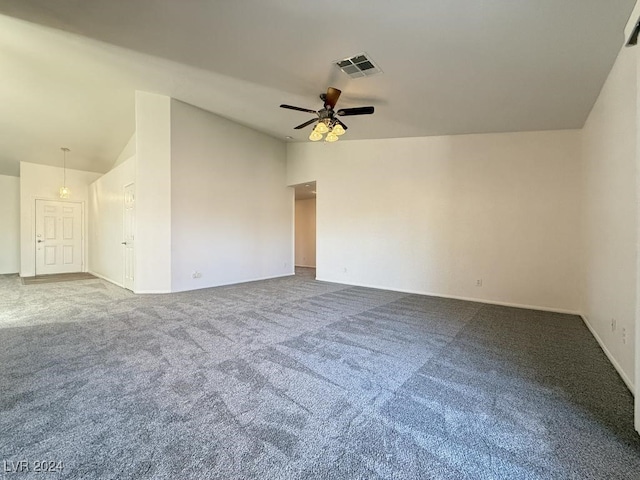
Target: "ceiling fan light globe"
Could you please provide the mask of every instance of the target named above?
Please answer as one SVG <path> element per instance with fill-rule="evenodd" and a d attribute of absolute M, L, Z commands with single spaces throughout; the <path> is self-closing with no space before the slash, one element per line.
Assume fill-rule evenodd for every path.
<path fill-rule="evenodd" d="M 310 140 L 313 141 L 317 141 L 322 139 L 322 134 L 319 133 L 314 129 L 311 133 L 309 137 Z"/>
<path fill-rule="evenodd" d="M 314 131 L 318 132 L 320 134 L 324 134 L 328 132 L 329 132 L 329 130 L 327 126 L 324 122 L 319 122 L 317 126 L 315 127 Z"/>
<path fill-rule="evenodd" d="M 338 136 L 340 136 L 347 132 L 343 128 L 340 124 L 338 124 L 334 126 L 331 132 L 332 133 Z"/>
<path fill-rule="evenodd" d="M 328 142 L 334 142 L 338 140 L 339 139 L 338 135 L 337 135 L 333 133 L 330 133 L 326 136 L 325 141 Z"/>

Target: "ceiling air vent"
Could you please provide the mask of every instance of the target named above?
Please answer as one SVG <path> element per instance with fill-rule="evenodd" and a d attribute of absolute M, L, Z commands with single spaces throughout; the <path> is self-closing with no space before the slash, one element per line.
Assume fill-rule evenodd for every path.
<path fill-rule="evenodd" d="M 366 53 L 361 53 L 352 57 L 334 62 L 343 72 L 352 78 L 356 78 L 370 76 L 383 72 Z"/>

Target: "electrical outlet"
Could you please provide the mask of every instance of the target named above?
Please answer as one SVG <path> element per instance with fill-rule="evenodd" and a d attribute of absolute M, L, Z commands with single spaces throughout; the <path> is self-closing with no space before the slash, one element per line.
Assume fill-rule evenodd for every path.
<path fill-rule="evenodd" d="M 478 287 L 482 287 L 483 285 L 483 281 L 482 279 L 478 279 L 477 281 L 476 279 L 476 286 Z"/>
<path fill-rule="evenodd" d="M 195 279 L 200 278 L 202 277 L 202 273 L 198 271 L 194 271 L 192 274 L 192 278 Z"/>
<path fill-rule="evenodd" d="M 612 332 L 616 330 L 616 322 L 615 318 L 611 318 L 611 330 Z"/>

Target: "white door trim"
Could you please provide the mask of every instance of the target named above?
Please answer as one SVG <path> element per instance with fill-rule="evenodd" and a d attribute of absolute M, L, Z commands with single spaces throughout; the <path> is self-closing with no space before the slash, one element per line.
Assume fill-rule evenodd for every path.
<path fill-rule="evenodd" d="M 135 268 L 135 255 L 136 209 L 136 186 L 135 182 L 131 182 L 122 186 L 123 230 L 122 228 L 123 236 L 122 242 L 123 246 L 123 253 L 122 257 L 123 267 L 123 277 L 122 281 L 124 288 L 135 292 L 135 279 L 136 275 Z M 133 195 L 131 213 L 131 218 L 127 213 L 127 192 L 131 187 Z M 131 225 L 127 225 L 128 221 L 132 221 Z M 130 279 L 128 276 L 130 272 Z"/>

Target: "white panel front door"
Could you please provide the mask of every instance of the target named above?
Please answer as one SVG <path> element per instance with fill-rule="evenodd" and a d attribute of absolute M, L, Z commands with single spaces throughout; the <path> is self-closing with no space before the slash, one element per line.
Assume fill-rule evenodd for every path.
<path fill-rule="evenodd" d="M 124 187 L 124 241 L 122 242 L 124 247 L 124 287 L 133 291 L 134 287 L 134 239 L 135 217 L 135 188 L 134 184 L 129 184 Z"/>
<path fill-rule="evenodd" d="M 82 207 L 80 203 L 40 200 L 36 200 L 36 275 L 78 272 L 82 271 Z"/>

